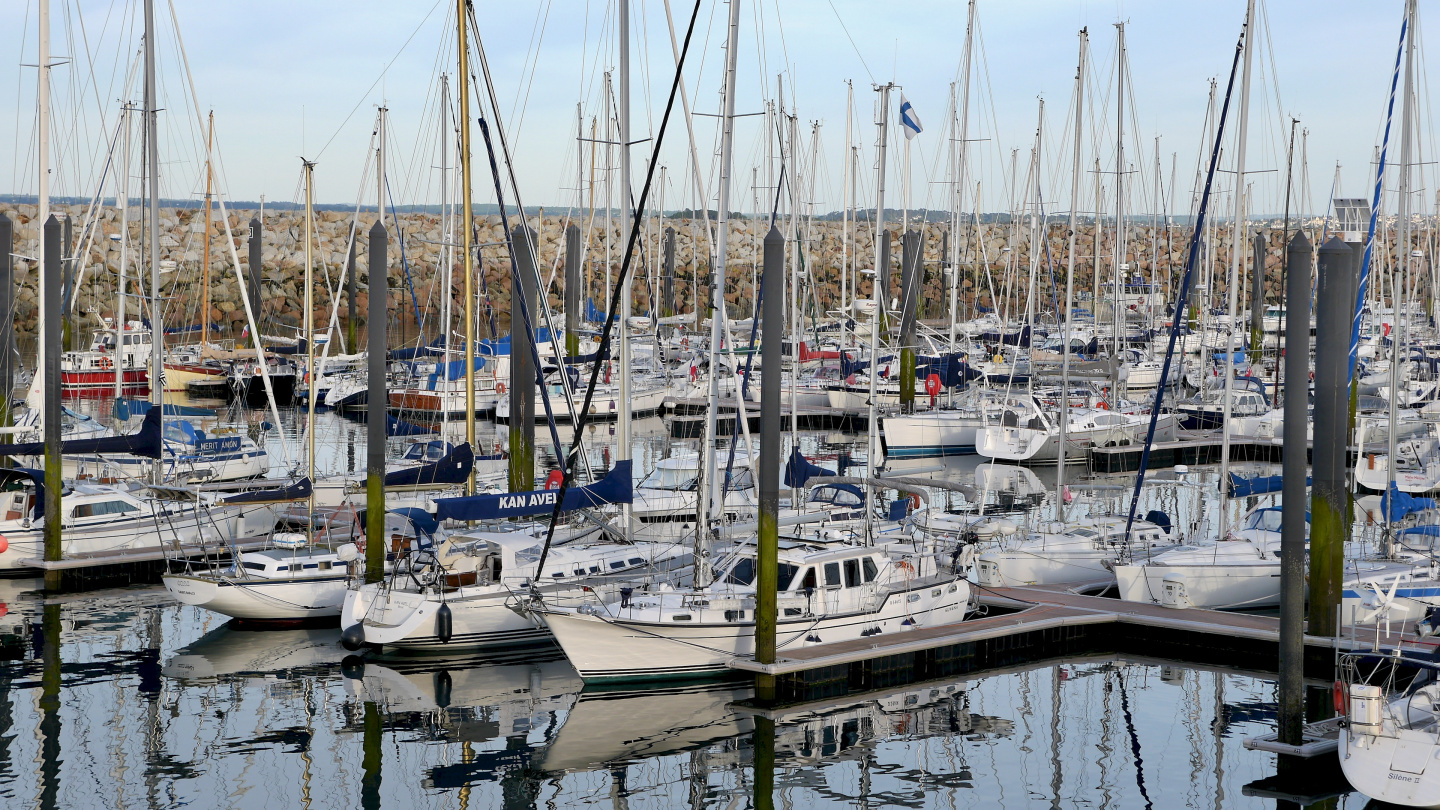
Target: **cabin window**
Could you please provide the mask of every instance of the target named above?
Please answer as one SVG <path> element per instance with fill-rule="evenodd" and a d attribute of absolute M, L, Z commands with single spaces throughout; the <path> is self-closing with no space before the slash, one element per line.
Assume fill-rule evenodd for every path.
<path fill-rule="evenodd" d="M 863 569 L 864 581 L 868 583 L 874 581 L 878 573 L 876 565 L 872 558 L 867 557 L 862 559 L 862 565 Z"/>
<path fill-rule="evenodd" d="M 266 571 L 266 564 L 261 562 L 248 562 L 248 561 L 243 564 L 246 569 L 260 571 Z"/>
<path fill-rule="evenodd" d="M 800 582 L 800 590 L 813 590 L 817 585 L 815 568 L 813 566 L 806 569 Z"/>
<path fill-rule="evenodd" d="M 619 569 L 625 567 L 626 562 L 622 560 L 618 561 L 610 562 L 609 566 L 611 570 Z"/>
<path fill-rule="evenodd" d="M 308 564 L 303 564 L 302 568 L 307 570 L 310 569 L 315 569 L 319 568 L 318 563 L 306 563 Z"/>
<path fill-rule="evenodd" d="M 859 560 L 855 559 L 848 559 L 843 561 L 845 577 L 845 585 L 848 587 L 857 587 L 860 583 L 860 571 Z"/>
<path fill-rule="evenodd" d="M 591 566 L 589 569 L 589 573 L 594 574 L 600 572 L 600 568 L 597 564 L 597 566 Z"/>
<path fill-rule="evenodd" d="M 628 564 L 632 566 L 638 566 L 644 564 L 644 559 L 640 557 L 634 557 L 627 560 Z"/>
<path fill-rule="evenodd" d="M 724 581 L 729 584 L 743 585 L 750 585 L 755 579 L 755 560 L 747 557 L 740 560 L 733 566 Z"/>
<path fill-rule="evenodd" d="M 672 617 L 672 621 L 690 621 L 692 618 L 690 614 L 677 614 Z"/>
<path fill-rule="evenodd" d="M 840 565 L 838 562 L 824 563 L 825 584 L 828 586 L 833 586 L 837 587 L 841 585 Z"/>
<path fill-rule="evenodd" d="M 792 581 L 798 572 L 798 566 L 785 563 L 778 563 L 777 586 L 777 590 L 783 591 L 790 590 L 789 586 Z"/>
<path fill-rule="evenodd" d="M 330 570 L 334 567 L 331 561 L 322 561 L 318 564 L 319 570 Z"/>

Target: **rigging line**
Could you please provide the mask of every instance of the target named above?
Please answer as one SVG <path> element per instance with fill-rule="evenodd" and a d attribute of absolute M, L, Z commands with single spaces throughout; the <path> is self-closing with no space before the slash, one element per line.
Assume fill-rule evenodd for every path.
<path fill-rule="evenodd" d="M 1201 240 L 1204 233 L 1205 221 L 1218 162 L 1237 69 L 1246 38 L 1246 32 L 1242 31 L 1236 46 L 1224 102 L 1221 108 L 1205 184 L 1192 234 L 1185 270 L 1177 296 L 1166 356 L 1162 369 L 1139 467 L 1131 500 L 1124 538 L 1124 547 L 1128 548 L 1140 494 L 1170 374 L 1177 341 L 1184 320 L 1181 316 L 1185 302 L 1188 297 Z"/>
<path fill-rule="evenodd" d="M 511 118 L 515 120 L 515 128 L 514 137 L 518 140 L 522 131 L 524 118 L 527 111 L 535 77 L 538 72 L 538 66 L 545 33 L 548 27 L 548 16 L 554 0 L 546 0 L 543 9 L 544 17 L 538 21 L 538 38 L 532 31 L 532 37 L 534 60 L 530 65 L 530 76 L 525 86 L 523 105 L 518 94 L 512 105 Z M 515 109 L 519 104 L 520 112 L 517 120 Z M 537 9 L 538 18 L 541 10 Z"/>
<path fill-rule="evenodd" d="M 604 358 L 608 353 L 611 336 L 625 286 L 625 281 L 630 272 L 640 228 L 640 219 L 633 218 L 626 250 L 603 327 L 583 406 L 578 412 L 574 411 L 574 438 L 569 456 L 559 459 L 563 473 L 552 516 L 536 570 L 543 571 L 565 497 L 573 476 L 574 461 L 584 429 Z M 654 144 L 645 182 L 638 205 L 642 211 L 650 191 L 657 162 L 655 159 L 664 141 L 702 1 L 696 0 L 688 26 L 680 54 L 676 61 L 675 75 Z"/>
<path fill-rule="evenodd" d="M 338 136 L 350 119 L 385 77 L 389 69 L 406 49 L 410 43 L 433 14 L 434 11 L 444 0 L 436 0 L 436 2 L 381 71 L 379 75 L 366 91 L 359 99 L 339 125 L 332 135 L 315 155 L 315 160 L 319 159 Z"/>
<path fill-rule="evenodd" d="M 870 79 L 872 84 L 878 83 L 848 29 L 834 4 L 834 0 L 828 0 L 829 5 L 852 47 L 857 56 L 860 60 Z"/>

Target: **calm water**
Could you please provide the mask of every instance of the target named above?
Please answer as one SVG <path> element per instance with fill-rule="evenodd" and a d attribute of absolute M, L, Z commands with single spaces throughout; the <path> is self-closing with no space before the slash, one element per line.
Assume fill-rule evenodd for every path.
<path fill-rule="evenodd" d="M 1275 774 L 1275 757 L 1243 750 L 1242 739 L 1274 728 L 1275 687 L 1263 676 L 1112 655 L 1071 659 L 827 699 L 761 716 L 746 707 L 749 685 L 728 683 L 633 691 L 588 691 L 556 649 L 541 649 L 500 657 L 373 656 L 347 659 L 334 629 L 246 631 L 231 629 L 212 614 L 172 603 L 158 586 L 46 598 L 33 580 L 1 580 L 0 663 L 0 806 L 10 808 L 290 807 L 495 808 L 744 808 L 753 806 L 757 738 L 762 752 L 773 720 L 775 807 L 1274 807 L 1276 801 L 1245 795 L 1245 785 Z M 327 413 L 316 424 L 322 470 L 364 469 L 364 426 Z M 1200 523 L 1216 479 L 1212 470 L 1193 472 L 1194 482 L 1147 489 L 1142 508 L 1164 508 L 1184 525 Z M 642 467 L 691 442 L 670 441 L 658 419 L 637 423 L 636 455 Z M 801 448 L 823 459 L 847 452 L 863 459 L 863 436 L 809 433 Z M 970 482 L 977 462 L 954 460 L 932 474 Z M 609 453 L 609 427 L 600 426 L 589 439 L 597 461 Z M 1362 807 L 1364 798 L 1350 795 L 1337 806 Z M 295 446 L 296 425 L 287 414 L 288 445 Z M 1089 484 L 1129 484 L 1129 476 Z M 1053 486 L 1054 471 L 1037 475 Z"/>

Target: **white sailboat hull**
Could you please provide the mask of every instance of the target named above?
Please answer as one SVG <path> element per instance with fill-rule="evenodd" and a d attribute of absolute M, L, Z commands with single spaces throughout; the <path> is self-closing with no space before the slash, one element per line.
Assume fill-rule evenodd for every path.
<path fill-rule="evenodd" d="M 1178 577 L 1183 589 L 1183 607 L 1215 609 L 1234 609 L 1278 606 L 1280 593 L 1280 565 L 1278 561 L 1271 563 L 1236 565 L 1188 565 L 1142 564 L 1113 566 L 1121 600 L 1139 603 L 1162 604 L 1166 577 Z"/>
<path fill-rule="evenodd" d="M 230 577 L 204 577 L 182 574 L 166 574 L 163 579 L 166 588 L 180 603 L 201 607 L 233 618 L 262 621 L 285 621 L 339 616 L 345 596 L 348 577 L 343 574 L 332 576 L 289 579 L 242 579 Z"/>

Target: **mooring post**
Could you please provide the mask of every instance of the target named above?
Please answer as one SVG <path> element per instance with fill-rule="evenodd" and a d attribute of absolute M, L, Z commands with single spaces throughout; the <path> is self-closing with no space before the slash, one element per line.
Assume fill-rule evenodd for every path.
<path fill-rule="evenodd" d="M 921 255 L 921 236 L 918 231 L 908 230 L 902 237 L 901 317 L 900 384 L 900 402 L 902 411 L 913 411 L 915 399 L 915 381 L 916 355 L 914 347 L 919 291 L 919 275 Z"/>
<path fill-rule="evenodd" d="M 1252 262 L 1251 329 L 1250 342 L 1251 346 L 1250 357 L 1252 363 L 1257 365 L 1262 362 L 1264 345 L 1263 318 L 1265 299 L 1265 280 L 1266 239 L 1262 232 L 1257 231 L 1254 238 Z M 1306 326 L 1308 336 L 1308 322 Z M 1288 288 L 1285 294 L 1288 296 Z"/>
<path fill-rule="evenodd" d="M 784 429 L 781 414 L 781 385 L 766 384 L 761 386 L 760 474 L 759 472 L 756 607 L 755 624 L 756 660 L 762 664 L 774 664 L 776 655 L 779 530 L 778 524 L 781 454 L 780 441 Z M 779 372 L 784 362 L 785 296 L 785 239 L 774 224 L 764 239 L 762 290 L 762 322 L 761 367 L 769 373 Z M 772 701 L 776 698 L 775 676 L 762 674 L 756 676 L 756 697 L 760 702 Z"/>
<path fill-rule="evenodd" d="M 521 306 L 535 324 L 537 290 L 535 262 L 533 248 L 536 233 L 527 226 L 519 224 L 512 232 L 519 278 L 519 289 L 512 289 L 511 322 L 509 449 L 509 488 L 513 492 L 534 490 L 535 446 L 534 437 L 535 415 L 535 399 L 537 372 L 532 359 L 532 336 L 527 332 Z"/>
<path fill-rule="evenodd" d="M 13 415 L 11 408 L 11 397 L 14 385 L 14 331 L 13 308 L 14 295 L 13 276 L 13 222 L 0 212 L 0 427 L 12 427 Z M 0 443 L 11 443 L 11 433 L 0 434 Z M 3 462 L 4 466 L 11 466 L 7 456 Z"/>
<path fill-rule="evenodd" d="M 661 317 L 672 317 L 676 315 L 674 264 L 675 263 L 676 233 L 673 227 L 667 227 L 664 232 L 663 253 L 662 302 Z"/>
<path fill-rule="evenodd" d="M 363 710 L 361 805 L 362 810 L 380 810 L 382 805 L 380 791 L 382 780 L 383 750 L 383 723 L 377 704 L 372 701 L 365 701 Z"/>
<path fill-rule="evenodd" d="M 249 228 L 248 251 L 249 255 L 248 268 L 248 292 L 250 299 L 251 311 L 255 319 L 257 328 L 261 318 L 261 286 L 263 258 L 263 223 L 256 217 L 250 221 Z M 255 334 L 250 336 L 251 346 L 260 346 L 260 335 Z M 351 326 L 349 348 L 355 346 L 354 327 Z M 352 291 L 350 314 L 352 325 L 354 319 L 354 300 Z"/>
<path fill-rule="evenodd" d="M 572 224 L 565 229 L 565 271 L 564 304 L 566 337 L 565 352 L 567 356 L 578 357 L 580 353 L 579 325 L 582 311 L 582 270 L 584 266 L 584 259 L 581 243 L 581 233 L 578 225 Z"/>
<path fill-rule="evenodd" d="M 754 718 L 754 729 L 752 736 L 754 803 L 755 810 L 773 810 L 774 777 L 775 765 L 775 721 L 769 717 L 758 715 Z"/>
<path fill-rule="evenodd" d="M 1337 636 L 1339 632 L 1337 612 L 1341 601 L 1344 547 L 1348 529 L 1348 507 L 1347 466 L 1349 423 L 1349 330 L 1323 326 L 1351 323 L 1356 293 L 1357 268 L 1351 248 L 1334 236 L 1318 250 L 1316 298 L 1317 333 L 1315 359 L 1311 516 L 1308 634 L 1316 636 Z"/>
<path fill-rule="evenodd" d="M 1304 613 L 1306 518 L 1306 489 L 1309 380 L 1309 340 L 1311 244 L 1302 231 L 1298 231 L 1288 245 L 1285 299 L 1285 386 L 1283 438 L 1285 446 L 1294 450 L 1284 454 L 1283 467 L 1279 670 L 1279 738 L 1282 743 L 1301 745 L 1304 722 Z M 1256 248 L 1263 255 L 1264 238 L 1257 235 Z"/>
<path fill-rule="evenodd" d="M 60 353 L 61 340 L 61 250 L 62 228 L 58 218 L 52 214 L 43 225 L 44 265 L 42 269 L 43 307 L 41 314 L 41 338 L 44 349 L 42 401 L 44 456 L 44 560 L 50 562 L 62 560 L 61 471 L 62 410 L 61 405 Z M 61 570 L 47 570 L 44 577 L 47 590 L 59 590 L 61 586 Z"/>
<path fill-rule="evenodd" d="M 358 352 L 358 332 L 357 313 L 358 283 L 356 277 L 356 262 L 358 234 L 358 224 L 352 224 L 345 274 L 346 278 L 346 303 L 347 307 L 346 330 L 346 351 L 353 353 Z M 449 334 L 447 330 L 442 330 L 446 351 L 449 350 Z"/>
<path fill-rule="evenodd" d="M 388 231 L 378 219 L 369 231 L 368 340 L 367 352 L 368 376 L 366 414 L 367 428 L 366 527 L 366 582 L 373 583 L 382 581 L 388 540 L 385 536 L 385 499 L 384 486 L 386 447 L 386 420 L 388 396 L 386 381 L 388 301 Z"/>

